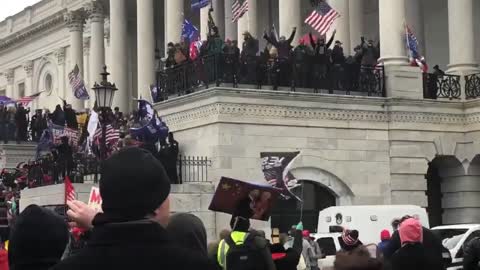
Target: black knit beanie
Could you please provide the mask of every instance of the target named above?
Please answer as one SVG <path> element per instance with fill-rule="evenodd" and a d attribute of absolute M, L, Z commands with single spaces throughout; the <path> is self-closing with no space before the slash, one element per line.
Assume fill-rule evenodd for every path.
<path fill-rule="evenodd" d="M 17 219 L 11 231 L 9 246 L 9 259 L 10 269 L 22 269 L 24 265 L 36 265 L 40 270 L 42 265 L 45 269 L 50 267 L 59 262 L 69 241 L 69 235 L 67 223 L 62 217 L 50 210 L 36 205 L 31 205 L 24 209 Z"/>
<path fill-rule="evenodd" d="M 94 224 L 113 222 L 119 222 L 140 220 L 151 214 L 163 203 L 170 193 L 170 181 L 161 163 L 150 153 L 147 150 L 136 147 L 132 147 L 123 149 L 113 155 L 102 164 L 101 178 L 99 188 L 103 200 L 102 207 L 104 214 L 95 218 Z"/>

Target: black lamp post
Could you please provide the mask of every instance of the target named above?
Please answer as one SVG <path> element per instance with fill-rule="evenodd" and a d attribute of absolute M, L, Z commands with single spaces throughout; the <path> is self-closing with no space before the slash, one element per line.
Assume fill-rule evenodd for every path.
<path fill-rule="evenodd" d="M 108 122 L 108 109 L 111 109 L 115 92 L 118 90 L 115 85 L 108 81 L 107 78 L 110 73 L 107 72 L 107 68 L 108 67 L 104 66 L 104 72 L 100 74 L 102 75 L 102 80 L 99 85 L 96 81 L 95 83 L 92 89 L 93 89 L 95 93 L 96 101 L 98 107 L 101 111 L 101 121 L 100 121 L 102 128 L 102 135 L 101 142 L 100 157 L 102 160 L 106 159 L 106 130 Z"/>

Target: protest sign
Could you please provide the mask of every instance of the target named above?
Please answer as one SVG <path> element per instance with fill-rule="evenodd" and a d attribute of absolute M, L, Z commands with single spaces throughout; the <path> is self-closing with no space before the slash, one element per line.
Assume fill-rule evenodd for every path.
<path fill-rule="evenodd" d="M 222 177 L 218 185 L 213 198 L 209 207 L 209 210 L 231 214 L 253 219 L 266 221 L 270 218 L 271 211 L 278 197 L 278 191 L 271 186 L 251 183 L 229 178 Z"/>
<path fill-rule="evenodd" d="M 266 181 L 272 186 L 280 191 L 281 197 L 285 199 L 289 199 L 292 197 L 296 198 L 297 200 L 301 200 L 291 192 L 291 188 L 292 189 L 298 186 L 297 180 L 295 178 L 290 172 L 291 165 L 300 152 L 263 152 L 259 154 L 262 159 L 262 170 L 264 174 Z"/>
<path fill-rule="evenodd" d="M 78 140 L 79 134 L 78 130 L 56 125 L 51 125 L 51 129 L 53 144 L 57 145 L 61 144 L 61 138 L 66 136 L 69 140 L 69 144 L 72 145 L 76 145 L 78 144 Z"/>

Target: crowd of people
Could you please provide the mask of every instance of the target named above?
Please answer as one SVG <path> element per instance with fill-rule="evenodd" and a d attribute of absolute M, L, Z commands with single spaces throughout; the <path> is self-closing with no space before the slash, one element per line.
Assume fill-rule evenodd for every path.
<path fill-rule="evenodd" d="M 175 78 L 175 72 L 181 70 L 187 65 L 195 65 L 194 74 L 187 72 L 186 76 L 194 77 L 200 81 L 207 81 L 213 76 L 218 81 L 236 84 L 241 83 L 257 85 L 258 88 L 266 84 L 272 85 L 274 90 L 281 86 L 304 88 L 313 88 L 315 93 L 322 89 L 352 91 L 372 91 L 379 88 L 379 85 L 372 86 L 370 81 L 368 87 L 373 89 L 361 89 L 367 87 L 365 79 L 370 76 L 374 76 L 379 56 L 379 44 L 375 45 L 373 40 L 366 41 L 362 36 L 360 44 L 354 48 L 353 53 L 345 52 L 339 39 L 334 42 L 336 32 L 334 31 L 328 42 L 324 36 L 320 37 L 313 36 L 312 33 L 298 39 L 295 28 L 288 39 L 283 36 L 279 37 L 274 26 L 269 32 L 265 31 L 263 37 L 267 42 L 267 46 L 261 51 L 259 47 L 259 40 L 254 37 L 247 31 L 242 34 L 244 38 L 241 51 L 236 40 L 224 40 L 219 36 L 217 27 L 212 26 L 206 41 L 189 43 L 187 39 L 178 44 L 169 43 L 165 61 L 166 77 Z M 164 91 L 170 91 L 176 86 L 166 85 Z M 293 45 L 295 39 L 299 40 L 297 46 Z M 192 83 L 188 83 L 182 87 L 189 87 Z"/>
<path fill-rule="evenodd" d="M 231 215 L 230 230 L 221 231 L 219 242 L 207 243 L 207 233 L 201 219 L 189 213 L 176 213 L 170 216 L 170 181 L 162 163 L 147 150 L 139 147 L 127 147 L 114 154 L 103 163 L 100 190 L 103 201 L 101 212 L 79 201 L 68 201 L 67 221 L 50 210 L 34 205 L 28 206 L 17 219 L 9 236 L 8 253 L 4 246 L 0 251 L 0 269 L 8 269 L 5 263 L 7 255 L 10 268 L 15 270 L 32 269 L 74 270 L 79 269 L 164 269 L 285 270 L 296 269 L 319 270 L 322 266 L 317 262 L 324 256 L 321 249 L 301 223 L 293 226 L 287 234 L 281 234 L 274 228 L 270 240 L 266 238 L 264 232 L 254 229 L 245 215 L 246 210 L 239 208 Z M 427 270 L 445 269 L 442 253 L 444 249 L 439 239 L 414 217 L 405 216 L 392 222 L 393 234 L 386 230 L 381 232 L 378 245 L 363 245 L 360 231 L 344 229 L 339 239 L 341 248 L 335 256 L 333 269 L 338 270 L 379 270 L 383 269 L 402 270 Z M 480 239 L 476 238 L 465 249 L 465 270 L 478 269 L 478 256 Z M 128 199 L 133 196 L 139 199 Z"/>

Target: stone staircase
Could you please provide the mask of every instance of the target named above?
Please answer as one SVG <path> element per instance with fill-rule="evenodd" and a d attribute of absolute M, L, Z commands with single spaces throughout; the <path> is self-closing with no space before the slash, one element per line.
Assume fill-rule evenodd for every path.
<path fill-rule="evenodd" d="M 14 144 L 0 144 L 0 169 L 7 168 L 14 168 L 21 162 L 26 162 L 35 158 L 36 148 L 36 143 L 26 143 L 18 144 L 12 143 Z"/>

